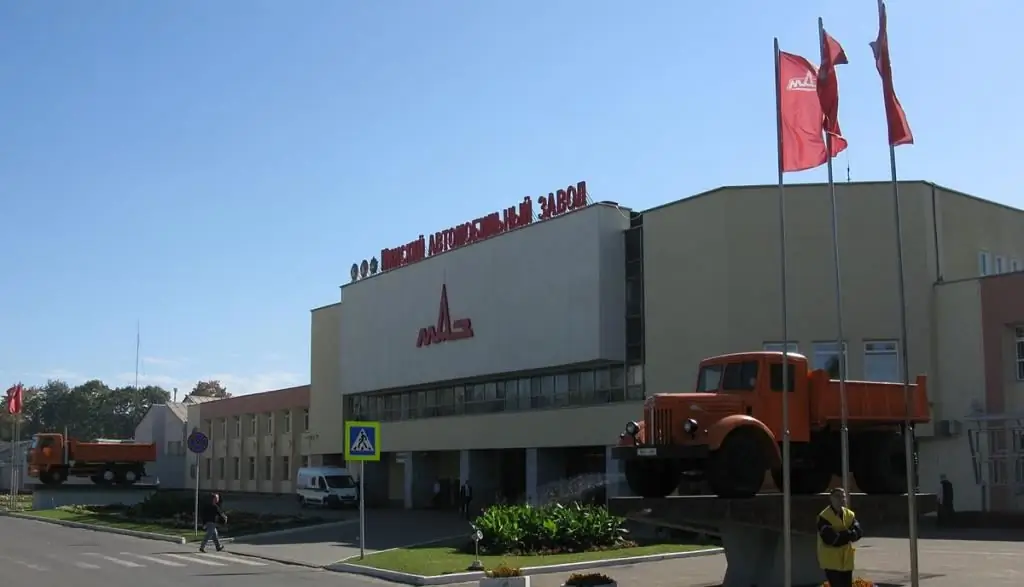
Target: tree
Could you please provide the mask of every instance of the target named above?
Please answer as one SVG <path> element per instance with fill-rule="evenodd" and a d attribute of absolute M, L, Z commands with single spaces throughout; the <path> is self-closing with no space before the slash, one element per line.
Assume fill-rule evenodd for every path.
<path fill-rule="evenodd" d="M 226 398 L 231 396 L 223 385 L 219 380 L 210 380 L 206 381 L 201 381 L 197 382 L 190 395 L 201 397 L 220 398 Z"/>
<path fill-rule="evenodd" d="M 135 428 L 152 405 L 170 401 L 170 393 L 159 387 L 149 386 L 142 388 L 127 387 L 111 388 L 99 380 L 91 380 L 73 388 L 63 381 L 51 380 L 42 386 L 25 388 L 23 410 L 20 416 L 21 433 L 19 437 L 24 440 L 39 432 L 67 432 L 70 436 L 84 440 L 99 438 L 115 438 L 124 439 L 133 437 Z M 7 414 L 5 405 L 4 410 L 0 415 L 0 439 L 9 440 L 14 416 Z"/>

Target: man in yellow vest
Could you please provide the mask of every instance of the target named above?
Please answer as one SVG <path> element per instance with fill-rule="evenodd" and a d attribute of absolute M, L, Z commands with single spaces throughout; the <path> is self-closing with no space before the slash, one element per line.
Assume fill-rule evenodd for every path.
<path fill-rule="evenodd" d="M 854 512 L 846 507 L 846 494 L 842 488 L 835 488 L 829 493 L 830 505 L 820 512 L 817 521 L 818 538 L 817 545 L 817 553 L 819 564 L 825 574 L 830 587 L 852 587 L 855 562 L 855 549 L 853 544 L 862 538 L 862 531 Z"/>

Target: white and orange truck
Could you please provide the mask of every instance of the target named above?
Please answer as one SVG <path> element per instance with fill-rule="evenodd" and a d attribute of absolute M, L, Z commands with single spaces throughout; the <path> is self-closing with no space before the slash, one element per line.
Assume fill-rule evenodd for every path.
<path fill-rule="evenodd" d="M 145 465 L 157 459 L 156 444 L 121 440 L 100 440 L 84 442 L 68 438 L 59 433 L 41 433 L 34 435 L 29 454 L 29 476 L 38 479 L 41 484 L 58 485 L 72 477 L 88 477 L 97 485 L 132 485 L 146 475 Z"/>

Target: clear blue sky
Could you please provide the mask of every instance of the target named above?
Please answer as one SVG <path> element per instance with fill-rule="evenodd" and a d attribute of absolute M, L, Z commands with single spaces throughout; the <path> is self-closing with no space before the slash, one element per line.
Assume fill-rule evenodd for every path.
<path fill-rule="evenodd" d="M 772 38 L 817 62 L 817 16 L 845 47 L 852 63 L 840 69 L 841 115 L 854 181 L 889 178 L 879 83 L 867 43 L 876 37 L 876 9 L 873 0 L 768 2 L 755 0 L 626 2 L 598 1 L 291 1 L 50 0 L 0 3 L 0 213 L 5 231 L 0 262 L 0 382 L 98 378 L 121 385 L 134 379 L 136 320 L 142 324 L 142 381 L 186 388 L 200 378 L 219 377 L 237 394 L 308 382 L 310 309 L 336 301 L 352 262 L 391 246 L 585 178 L 593 195 L 641 209 L 721 185 L 775 182 Z M 902 178 L 930 180 L 1022 208 L 1024 173 L 1017 166 L 1022 140 L 1017 34 L 1024 4 L 1011 1 L 891 0 L 889 10 L 896 85 L 919 144 L 898 150 Z M 822 181 L 823 169 L 792 176 L 791 181 Z"/>

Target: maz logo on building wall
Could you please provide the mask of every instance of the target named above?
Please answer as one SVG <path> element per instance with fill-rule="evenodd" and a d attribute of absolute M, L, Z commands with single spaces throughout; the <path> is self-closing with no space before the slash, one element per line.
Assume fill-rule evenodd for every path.
<path fill-rule="evenodd" d="M 416 346 L 417 348 L 450 341 L 455 341 L 474 337 L 474 335 L 470 318 L 451 319 L 447 294 L 446 284 L 443 284 L 437 321 L 436 325 L 426 327 L 419 330 Z"/>

